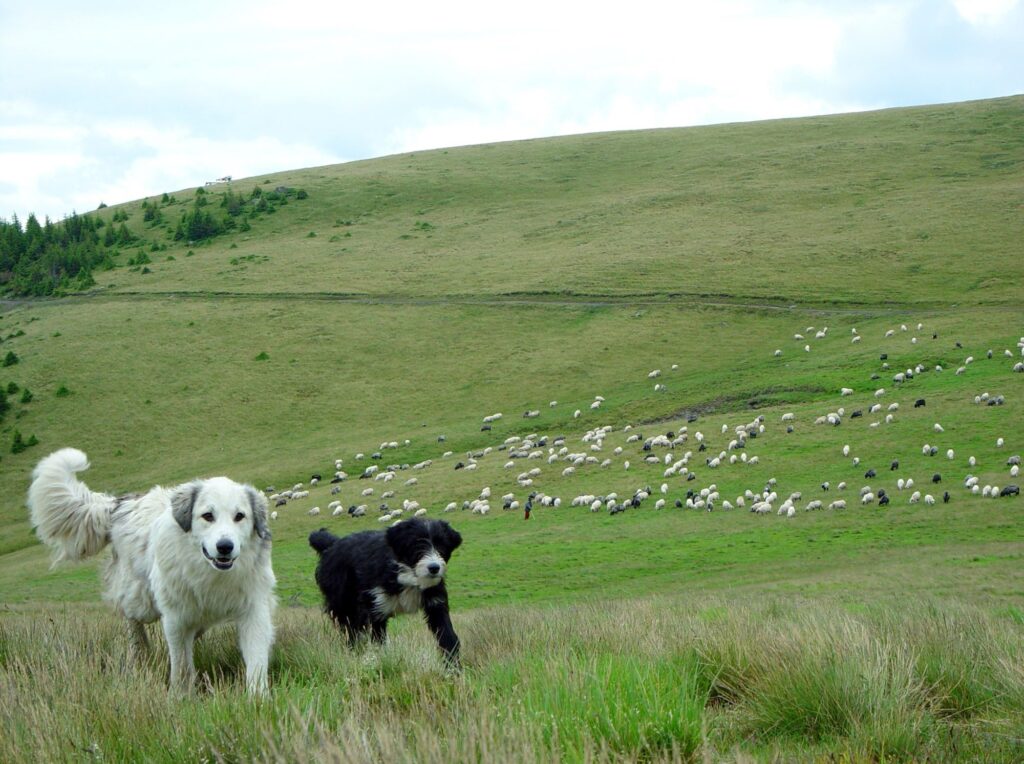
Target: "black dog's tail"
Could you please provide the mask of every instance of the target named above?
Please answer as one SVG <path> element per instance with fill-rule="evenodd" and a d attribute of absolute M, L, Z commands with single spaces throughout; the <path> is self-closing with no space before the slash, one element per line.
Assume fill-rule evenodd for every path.
<path fill-rule="evenodd" d="M 320 530 L 312 532 L 309 537 L 309 545 L 321 555 L 339 539 L 324 528 L 321 528 Z"/>

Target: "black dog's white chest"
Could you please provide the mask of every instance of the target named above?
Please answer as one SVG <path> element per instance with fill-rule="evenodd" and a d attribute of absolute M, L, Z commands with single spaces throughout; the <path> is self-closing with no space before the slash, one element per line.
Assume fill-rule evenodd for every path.
<path fill-rule="evenodd" d="M 379 616 L 387 618 L 398 614 L 418 612 L 422 605 L 422 591 L 417 587 L 405 587 L 398 594 L 388 592 L 382 587 L 375 587 L 369 591 L 373 601 L 374 612 Z"/>

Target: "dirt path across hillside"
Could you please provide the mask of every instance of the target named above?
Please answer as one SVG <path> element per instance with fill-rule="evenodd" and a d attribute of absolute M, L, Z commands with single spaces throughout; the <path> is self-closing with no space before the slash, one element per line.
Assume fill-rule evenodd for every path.
<path fill-rule="evenodd" d="M 795 302 L 762 298 L 719 294 L 713 295 L 691 293 L 612 295 L 576 294 L 535 294 L 525 293 L 476 296 L 470 295 L 447 295 L 432 297 L 321 292 L 271 292 L 263 293 L 162 291 L 158 292 L 92 291 L 56 298 L 19 298 L 0 300 L 0 314 L 21 306 L 71 304 L 84 301 L 216 300 L 325 301 L 367 305 L 395 305 L 428 306 L 447 305 L 585 307 L 591 308 L 661 306 L 700 307 L 766 311 L 780 311 L 809 314 L 884 315 L 913 312 L 945 313 L 964 306 L 956 304 L 924 302 L 906 304 L 880 303 L 857 303 Z M 1020 309 L 1017 305 L 994 304 L 967 306 L 994 309 Z"/>

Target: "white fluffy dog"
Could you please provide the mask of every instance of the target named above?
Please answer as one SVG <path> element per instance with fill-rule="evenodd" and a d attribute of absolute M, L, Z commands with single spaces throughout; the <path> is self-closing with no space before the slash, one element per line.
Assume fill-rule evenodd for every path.
<path fill-rule="evenodd" d="M 74 448 L 64 448 L 42 459 L 35 469 L 28 496 L 31 519 L 39 538 L 53 550 L 54 564 L 98 554 L 109 542 L 113 551 L 104 573 L 105 597 L 128 619 L 136 648 L 148 650 L 144 625 L 161 619 L 169 651 L 171 686 L 177 689 L 191 688 L 194 682 L 193 642 L 205 629 L 221 622 L 236 622 L 249 692 L 266 693 L 268 660 L 273 638 L 274 585 L 266 499 L 253 486 L 238 484 L 224 477 L 197 480 L 170 488 L 155 487 L 144 494 L 118 497 L 92 491 L 74 475 L 89 468 L 86 454 Z"/>

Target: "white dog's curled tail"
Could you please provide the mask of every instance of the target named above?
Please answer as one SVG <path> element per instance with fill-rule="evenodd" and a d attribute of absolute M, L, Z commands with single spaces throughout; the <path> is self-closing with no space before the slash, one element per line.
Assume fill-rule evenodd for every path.
<path fill-rule="evenodd" d="M 75 473 L 88 469 L 89 463 L 85 453 L 75 448 L 63 448 L 42 459 L 35 468 L 28 494 L 28 505 L 33 526 L 40 540 L 52 549 L 54 565 L 65 560 L 79 560 L 98 553 L 109 542 L 112 512 L 117 504 L 116 497 L 91 491 L 87 486 L 76 478 Z"/>

